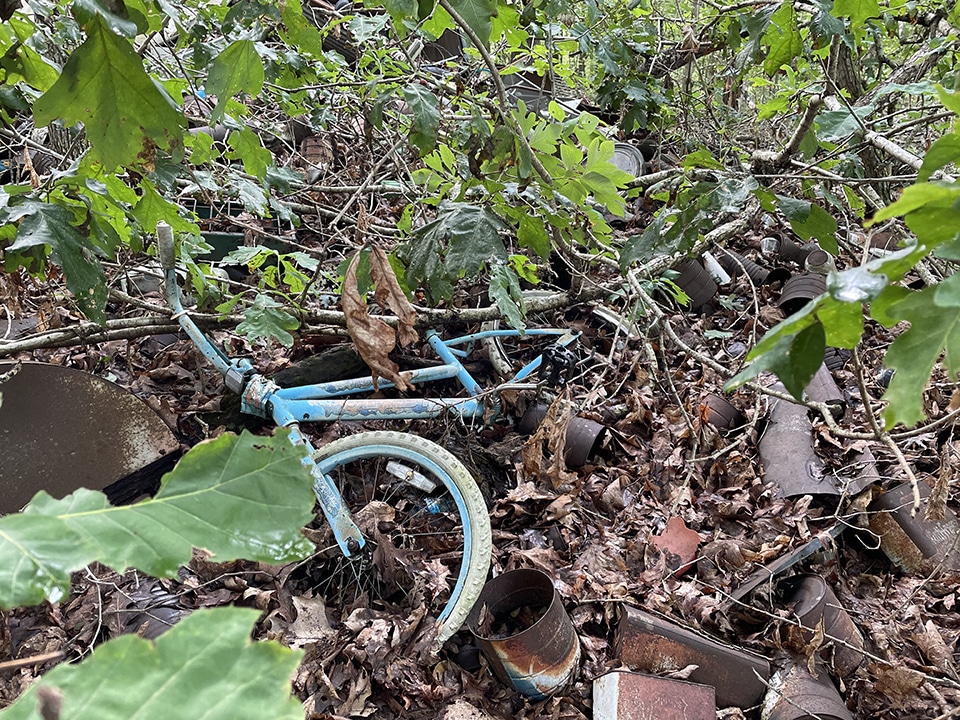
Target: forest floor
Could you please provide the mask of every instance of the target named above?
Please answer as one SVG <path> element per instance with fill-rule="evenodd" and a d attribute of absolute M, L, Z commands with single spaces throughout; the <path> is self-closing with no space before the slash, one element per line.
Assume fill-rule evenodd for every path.
<path fill-rule="evenodd" d="M 905 482 L 904 468 L 887 445 L 838 438 L 814 415 L 808 434 L 819 460 L 841 489 L 855 487 L 854 456 L 870 447 L 880 479 L 859 492 L 785 497 L 766 478 L 759 445 L 772 404 L 770 396 L 749 387 L 727 395 L 713 363 L 736 370 L 756 338 L 780 319 L 781 282 L 754 286 L 742 274 L 721 287 L 704 311 L 691 312 L 662 297 L 668 320 L 682 345 L 636 318 L 616 328 L 585 305 L 559 310 L 536 320 L 583 329 L 586 354 L 569 396 L 579 415 L 604 425 L 603 441 L 585 464 L 574 468 L 552 461 L 549 449 L 540 463 L 524 462 L 522 449 L 543 440 L 519 434 L 512 413 L 479 430 L 445 420 L 396 422 L 389 426 L 432 438 L 454 452 L 474 471 L 487 499 L 493 530 L 493 574 L 530 567 L 549 575 L 579 636 L 582 654 L 574 679 L 548 700 L 530 701 L 500 682 L 478 657 L 475 640 L 465 628 L 436 656 L 427 650 L 418 624 L 378 611 L 340 608 L 336 597 L 320 597 L 302 566 L 270 567 L 241 561 L 220 566 L 198 558 L 175 580 L 156 581 L 133 572 L 119 574 L 96 566 L 76 575 L 72 595 L 58 603 L 4 612 L 0 632 L 0 661 L 60 652 L 64 661 L 81 658 L 115 633 L 140 629 L 145 616 L 129 617 L 129 608 L 161 607 L 163 619 L 174 620 L 195 608 L 239 603 L 263 610 L 256 636 L 277 639 L 307 652 L 292 685 L 309 718 L 466 718 L 472 708 L 493 718 L 592 718 L 592 680 L 623 665 L 614 643 L 624 606 L 635 606 L 742 650 L 777 661 L 789 652 L 812 662 L 815 655 L 853 718 L 943 718 L 960 716 L 960 689 L 955 662 L 960 624 L 956 576 L 941 569 L 906 569 L 892 562 L 868 529 L 868 506 L 875 495 Z M 83 369 L 109 379 L 151 403 L 186 446 L 236 425 L 217 378 L 182 336 L 150 336 L 137 339 L 18 353 L 17 358 Z M 779 580 L 804 572 L 825 579 L 863 640 L 862 661 L 841 675 L 833 659 L 840 646 L 821 636 L 797 640 L 794 621 L 778 587 Z M 881 403 L 882 350 L 892 337 L 882 328 L 869 326 L 858 359 L 840 357 L 831 374 L 842 397 L 842 427 L 868 429 L 864 406 Z M 897 441 L 911 470 L 923 481 L 942 481 L 955 440 L 949 428 L 933 427 Z M 760 222 L 728 247 L 763 264 L 800 273 L 800 265 L 760 252 L 763 237 L 791 238 L 788 229 Z M 269 376 L 343 336 L 301 335 L 294 350 L 255 350 L 259 370 Z M 28 281 L 21 289 L 20 318 L 45 317 L 68 326 L 78 320 Z M 56 661 L 0 671 L 0 704 L 6 705 Z M 677 574 L 678 559 L 658 549 L 692 531 L 697 535 L 687 570 Z M 719 428 L 710 412 L 715 395 L 729 399 L 744 421 L 732 429 Z M 787 559 L 772 581 L 740 593 L 757 569 Z M 724 709 L 723 717 L 760 718 L 760 700 L 753 707 Z M 315 429 L 318 442 L 355 428 L 335 424 Z M 933 389 L 929 404 L 944 409 L 950 402 Z M 135 314 L 138 310 L 112 304 L 113 316 Z M 628 317 L 628 309 L 610 302 L 613 313 Z M 820 538 L 820 550 L 801 557 Z"/>

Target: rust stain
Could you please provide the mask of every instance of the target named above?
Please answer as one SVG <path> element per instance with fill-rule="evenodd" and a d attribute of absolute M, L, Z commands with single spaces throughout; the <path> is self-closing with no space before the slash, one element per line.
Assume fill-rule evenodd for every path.
<path fill-rule="evenodd" d="M 771 676 L 770 662 L 762 657 L 719 642 L 630 606 L 622 606 L 615 641 L 615 653 L 630 668 L 655 674 L 663 674 L 680 670 L 692 665 L 698 666 L 689 676 L 689 680 L 714 687 L 719 707 L 738 706 L 744 708 L 756 705 L 766 689 L 764 681 Z"/>

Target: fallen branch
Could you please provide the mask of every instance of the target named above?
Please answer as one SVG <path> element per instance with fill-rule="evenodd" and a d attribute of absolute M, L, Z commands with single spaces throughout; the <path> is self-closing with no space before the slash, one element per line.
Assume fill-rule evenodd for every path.
<path fill-rule="evenodd" d="M 763 150 L 758 150 L 753 153 L 751 160 L 752 172 L 759 173 L 771 173 L 786 166 L 792 156 L 798 152 L 803 140 L 812 126 L 819 110 L 824 104 L 824 100 L 818 95 L 813 95 L 810 99 L 804 114 L 787 144 L 778 152 Z"/>
<path fill-rule="evenodd" d="M 832 111 L 844 109 L 848 110 L 863 132 L 863 140 L 881 151 L 919 172 L 923 162 L 921 158 L 876 132 L 869 129 L 851 105 L 845 101 L 838 100 L 836 96 L 830 96 L 825 99 L 826 106 Z M 954 182 L 955 178 L 945 173 L 941 170 L 936 170 L 931 177 L 949 182 Z"/>

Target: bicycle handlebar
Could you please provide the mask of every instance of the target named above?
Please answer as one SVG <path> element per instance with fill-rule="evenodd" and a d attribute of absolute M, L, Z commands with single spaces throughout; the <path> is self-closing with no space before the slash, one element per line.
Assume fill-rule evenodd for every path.
<path fill-rule="evenodd" d="M 160 263 L 163 270 L 170 270 L 175 268 L 176 259 L 174 239 L 172 228 L 169 224 L 162 220 L 157 223 L 156 231 L 158 240 L 158 247 Z"/>

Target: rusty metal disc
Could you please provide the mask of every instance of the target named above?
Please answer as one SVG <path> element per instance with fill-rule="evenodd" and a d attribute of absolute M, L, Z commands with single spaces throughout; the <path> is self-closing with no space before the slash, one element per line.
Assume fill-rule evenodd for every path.
<path fill-rule="evenodd" d="M 16 374 L 0 385 L 0 445 L 3 449 L 3 459 L 0 465 L 0 513 L 18 512 L 41 489 L 55 497 L 62 497 L 82 487 L 99 490 L 177 451 L 180 444 L 165 423 L 141 400 L 114 383 L 79 370 L 41 363 L 24 363 Z M 14 368 L 15 363 L 0 363 L 0 376 Z"/>

